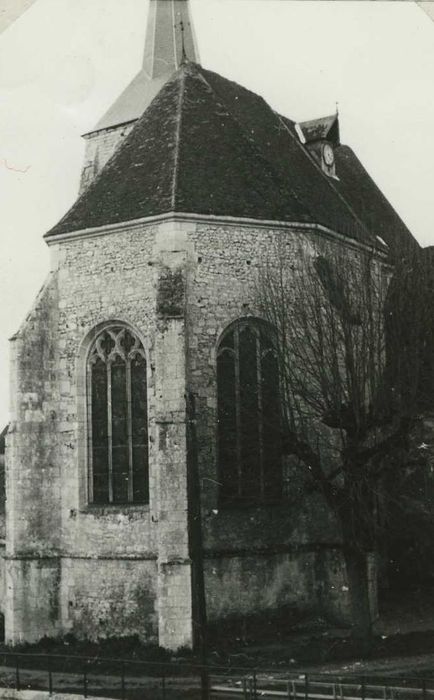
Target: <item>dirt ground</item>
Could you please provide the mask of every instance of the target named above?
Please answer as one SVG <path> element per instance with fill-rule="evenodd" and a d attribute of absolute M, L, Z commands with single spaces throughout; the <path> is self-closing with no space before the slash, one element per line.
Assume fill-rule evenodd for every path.
<path fill-rule="evenodd" d="M 375 638 L 369 658 L 361 656 L 355 644 L 350 638 L 348 629 L 332 628 L 322 618 L 311 618 L 285 633 L 278 625 L 265 631 L 266 643 L 257 643 L 251 639 L 244 639 L 224 651 L 220 650 L 213 653 L 216 661 L 238 665 L 254 665 L 260 667 L 277 667 L 304 670 L 309 670 L 313 673 L 338 673 L 396 675 L 414 675 L 434 678 L 434 587 L 426 587 L 384 594 L 381 603 L 381 617 L 374 626 Z"/>
<path fill-rule="evenodd" d="M 332 628 L 327 620 L 313 616 L 291 626 L 277 618 L 264 620 L 261 627 L 246 626 L 241 636 L 232 630 L 231 638 L 223 632 L 220 640 L 210 640 L 209 663 L 214 666 L 268 669 L 277 674 L 290 671 L 318 673 L 394 676 L 414 676 L 434 679 L 434 586 L 384 594 L 380 605 L 381 619 L 376 623 L 374 643 L 369 657 L 363 657 L 349 635 L 349 629 Z M 188 651 L 174 655 L 157 648 L 146 647 L 133 638 L 125 640 L 102 640 L 98 645 L 73 640 L 63 641 L 42 640 L 38 645 L 18 650 L 29 654 L 60 654 L 67 660 L 55 664 L 53 672 L 70 672 L 72 660 L 80 656 L 89 657 L 104 664 L 104 659 L 114 658 L 141 663 L 197 664 L 198 660 Z M 42 668 L 46 660 L 33 658 L 31 662 L 32 669 Z M 11 663 L 5 659 L 1 663 Z"/>

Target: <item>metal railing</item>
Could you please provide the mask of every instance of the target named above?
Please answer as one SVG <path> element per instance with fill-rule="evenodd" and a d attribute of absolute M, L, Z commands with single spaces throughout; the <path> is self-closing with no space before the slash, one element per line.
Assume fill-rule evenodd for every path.
<path fill-rule="evenodd" d="M 257 700 L 269 698 L 285 698 L 289 700 L 434 700 L 434 679 L 426 678 L 393 677 L 376 675 L 336 675 L 307 673 L 295 671 L 270 670 L 228 667 L 175 662 L 133 661 L 114 658 L 95 658 L 65 655 L 9 653 L 0 653 L 0 688 L 16 690 L 34 690 L 45 691 L 51 695 L 65 693 L 87 698 L 109 698 L 116 700 L 200 700 L 215 698 L 241 698 L 245 700 Z"/>

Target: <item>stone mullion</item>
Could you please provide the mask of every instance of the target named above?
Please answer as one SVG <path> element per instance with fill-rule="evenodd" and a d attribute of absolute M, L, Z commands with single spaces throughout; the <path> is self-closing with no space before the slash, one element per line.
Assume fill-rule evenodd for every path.
<path fill-rule="evenodd" d="M 259 440 L 260 479 L 260 491 L 261 497 L 265 497 L 265 485 L 264 460 L 263 431 L 264 433 L 263 418 L 262 381 L 261 343 L 259 333 L 256 333 L 256 358 L 257 380 L 257 396 L 258 400 L 257 405 L 258 434 Z"/>
<path fill-rule="evenodd" d="M 235 377 L 235 397 L 236 419 L 236 454 L 237 454 L 238 496 L 242 497 L 242 456 L 241 433 L 241 407 L 240 384 L 240 372 L 239 349 L 239 332 L 237 328 L 234 333 Z"/>
<path fill-rule="evenodd" d="M 112 451 L 113 447 L 112 432 L 112 381 L 111 364 L 109 360 L 107 363 L 107 419 L 108 453 L 108 478 L 109 498 L 109 502 L 113 503 L 113 455 Z"/>
<path fill-rule="evenodd" d="M 94 500 L 93 477 L 93 439 L 92 416 L 92 369 L 88 366 L 86 374 L 87 390 L 86 394 L 87 396 L 87 418 L 86 416 L 87 424 L 87 441 L 86 443 L 88 471 L 88 500 L 91 504 Z"/>
<path fill-rule="evenodd" d="M 127 426 L 128 448 L 129 471 L 128 486 L 128 502 L 133 502 L 133 447 L 132 424 L 132 397 L 131 374 L 131 359 L 126 359 L 126 380 L 127 402 Z"/>

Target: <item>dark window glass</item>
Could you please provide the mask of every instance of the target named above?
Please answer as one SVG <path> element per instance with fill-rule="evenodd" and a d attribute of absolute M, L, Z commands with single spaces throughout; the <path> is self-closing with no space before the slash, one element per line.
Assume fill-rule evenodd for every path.
<path fill-rule="evenodd" d="M 117 356 L 111 366 L 111 401 L 112 423 L 112 469 L 113 491 L 113 502 L 128 502 L 129 459 L 129 447 L 128 424 L 129 420 L 127 398 L 127 379 L 126 364 L 122 357 Z"/>
<path fill-rule="evenodd" d="M 253 328 L 246 326 L 239 334 L 239 349 L 238 353 L 239 361 L 240 425 L 241 467 L 241 477 L 243 489 L 243 496 L 248 499 L 261 497 L 262 488 L 260 474 L 261 462 L 259 433 L 262 420 L 262 414 L 260 410 L 258 388 L 258 359 L 257 336 Z"/>
<path fill-rule="evenodd" d="M 105 330 L 95 339 L 90 352 L 88 365 L 89 409 L 89 487 L 90 501 L 96 503 L 144 503 L 148 501 L 148 453 L 146 361 L 143 347 L 139 339 L 123 327 L 112 327 Z"/>
<path fill-rule="evenodd" d="M 256 502 L 279 499 L 282 494 L 281 424 L 278 367 L 271 331 L 267 325 L 254 320 L 239 322 L 223 335 L 218 351 L 217 370 L 218 402 L 218 442 L 219 478 L 221 485 L 221 496 L 223 503 Z"/>
<path fill-rule="evenodd" d="M 108 471 L 107 467 L 108 461 L 107 400 L 107 366 L 98 356 L 92 367 L 92 426 L 91 437 L 93 473 L 94 480 L 93 487 L 93 491 L 94 501 L 98 503 L 104 502 L 106 493 L 108 492 Z"/>
<path fill-rule="evenodd" d="M 237 438 L 237 402 L 235 389 L 236 385 L 235 372 L 235 354 L 225 349 L 218 357 L 218 434 L 220 473 L 222 483 L 222 495 L 224 499 L 233 497 L 238 491 L 239 482 L 238 473 Z"/>
<path fill-rule="evenodd" d="M 135 501 L 147 501 L 149 496 L 148 491 L 148 434 L 147 429 L 146 370 L 146 364 L 144 358 L 139 354 L 134 357 L 131 366 L 131 375 L 132 395 L 131 399 L 132 413 L 133 485 L 133 497 Z"/>

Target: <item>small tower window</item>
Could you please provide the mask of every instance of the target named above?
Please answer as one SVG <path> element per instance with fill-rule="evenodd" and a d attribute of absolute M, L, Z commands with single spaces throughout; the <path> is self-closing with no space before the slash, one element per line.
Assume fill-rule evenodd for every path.
<path fill-rule="evenodd" d="M 90 349 L 87 368 L 88 380 L 88 434 L 89 502 L 97 504 L 147 503 L 149 498 L 148 475 L 147 381 L 146 358 L 143 346 L 138 337 L 125 327 L 115 326 L 104 329 L 96 338 Z"/>
<path fill-rule="evenodd" d="M 227 329 L 219 343 L 217 369 L 218 399 L 218 436 L 219 480 L 221 484 L 222 503 L 244 503 L 274 500 L 282 496 L 282 464 L 281 423 L 278 366 L 272 331 L 268 325 L 255 319 L 247 319 L 238 322 Z"/>

